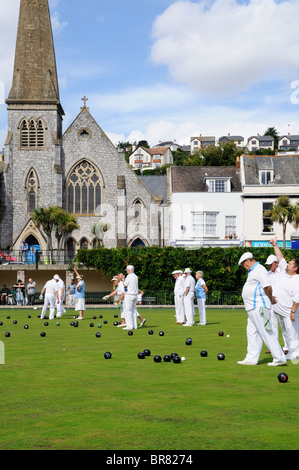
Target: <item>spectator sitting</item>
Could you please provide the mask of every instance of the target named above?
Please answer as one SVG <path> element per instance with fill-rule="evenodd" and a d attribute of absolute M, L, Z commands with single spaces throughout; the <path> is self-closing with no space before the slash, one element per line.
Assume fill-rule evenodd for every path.
<path fill-rule="evenodd" d="M 4 305 L 8 303 L 8 297 L 10 293 L 10 290 L 11 289 L 7 288 L 6 284 L 4 284 L 2 289 L 1 292 L 1 304 Z"/>

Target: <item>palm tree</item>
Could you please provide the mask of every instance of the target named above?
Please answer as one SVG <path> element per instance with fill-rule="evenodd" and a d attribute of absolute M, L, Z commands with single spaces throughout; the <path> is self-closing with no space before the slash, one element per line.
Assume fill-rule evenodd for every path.
<path fill-rule="evenodd" d="M 42 228 L 43 231 L 47 237 L 47 249 L 52 258 L 53 247 L 52 238 L 54 232 L 57 242 L 57 250 L 59 255 L 60 250 L 62 241 L 65 235 L 70 233 L 74 230 L 79 228 L 77 221 L 74 217 L 59 206 L 51 206 L 47 208 L 40 208 L 35 210 L 32 216 L 33 221 L 38 228 Z"/>
<path fill-rule="evenodd" d="M 273 204 L 272 209 L 268 210 L 264 212 L 264 217 L 270 217 L 271 221 L 276 222 L 282 225 L 283 235 L 283 244 L 284 250 L 286 247 L 286 229 L 288 223 L 293 223 L 295 227 L 296 225 L 299 226 L 299 207 L 298 203 L 294 205 L 291 202 L 290 198 L 284 195 L 279 197 L 275 203 Z"/>
<path fill-rule="evenodd" d="M 59 210 L 57 210 L 54 229 L 55 229 L 55 237 L 57 241 L 57 255 L 59 259 L 59 256 L 62 242 L 65 236 L 71 233 L 75 230 L 80 228 L 75 217 L 60 207 Z"/>
<path fill-rule="evenodd" d="M 95 237 L 97 238 L 97 248 L 103 247 L 104 245 L 103 241 L 104 235 L 109 229 L 110 227 L 108 223 L 104 224 L 101 222 L 97 222 L 96 224 L 92 226 L 91 230 L 91 234 Z"/>
<path fill-rule="evenodd" d="M 53 248 L 52 241 L 52 235 L 55 224 L 56 217 L 58 208 L 55 206 L 52 207 L 35 209 L 32 215 L 32 218 L 36 226 L 39 228 L 41 227 L 47 237 L 47 249 L 52 252 Z"/>

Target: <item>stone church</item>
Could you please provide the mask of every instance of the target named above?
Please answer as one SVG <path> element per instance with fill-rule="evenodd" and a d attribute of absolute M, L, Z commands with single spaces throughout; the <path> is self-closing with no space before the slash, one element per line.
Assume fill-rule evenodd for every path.
<path fill-rule="evenodd" d="M 92 227 L 106 227 L 106 231 L 102 233 L 104 246 L 108 248 L 130 246 L 161 246 L 167 243 L 167 198 L 163 200 L 161 185 L 154 195 L 147 184 L 146 177 L 140 178 L 135 174 L 90 113 L 86 96 L 82 100 L 80 112 L 68 128 L 63 133 L 63 121 L 64 111 L 60 99 L 53 38 L 48 0 L 21 0 L 16 46 L 12 87 L 6 101 L 8 114 L 8 132 L 4 148 L 4 160 L 2 164 L 1 197 L 2 202 L 0 226 L 0 247 L 18 250 L 23 240 L 45 251 L 47 246 L 45 234 L 36 228 L 32 220 L 32 213 L 38 207 L 61 206 L 75 216 L 80 227 L 64 240 L 64 248 L 70 255 L 80 248 L 91 248 L 97 245 L 97 238 L 92 231 Z"/>

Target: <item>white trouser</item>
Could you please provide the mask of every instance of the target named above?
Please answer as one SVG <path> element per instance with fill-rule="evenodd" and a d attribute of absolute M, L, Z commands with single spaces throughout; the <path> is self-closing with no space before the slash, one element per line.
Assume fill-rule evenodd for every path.
<path fill-rule="evenodd" d="M 41 319 L 42 319 L 45 317 L 48 306 L 50 305 L 50 313 L 49 318 L 50 320 L 54 319 L 55 310 L 56 304 L 57 299 L 55 294 L 46 294 L 45 296 L 43 310 L 42 308 Z"/>
<path fill-rule="evenodd" d="M 183 323 L 185 320 L 184 298 L 184 294 L 180 295 L 176 294 L 178 295 L 175 295 L 175 303 L 176 317 L 176 321 L 180 323 Z"/>
<path fill-rule="evenodd" d="M 288 352 L 287 359 L 295 359 L 299 358 L 299 320 L 297 315 L 295 318 L 295 322 L 291 322 L 290 316 L 285 317 L 277 313 L 281 327 L 281 329 L 283 334 L 286 339 L 286 345 Z"/>
<path fill-rule="evenodd" d="M 248 340 L 246 360 L 257 364 L 261 353 L 263 342 L 265 343 L 268 348 L 271 352 L 274 361 L 286 362 L 285 356 L 279 344 L 278 339 L 274 331 L 273 330 L 269 331 L 265 329 L 263 317 L 261 316 L 259 311 L 260 307 L 258 307 L 249 311 L 248 310 L 247 335 L 247 342 Z M 269 318 L 270 316 L 270 308 L 268 311 Z"/>
<path fill-rule="evenodd" d="M 197 298 L 197 302 L 199 314 L 199 322 L 202 324 L 206 324 L 206 309 L 205 307 L 206 299 Z"/>
<path fill-rule="evenodd" d="M 57 312 L 57 316 L 60 317 L 64 314 L 66 310 L 65 309 L 63 305 L 64 299 L 60 299 L 59 305 L 56 301 Z"/>
<path fill-rule="evenodd" d="M 194 307 L 194 292 L 188 292 L 188 294 L 184 296 L 184 304 L 186 320 L 186 324 L 189 325 L 193 325 L 194 323 L 195 308 Z"/>
<path fill-rule="evenodd" d="M 273 331 L 277 337 L 278 339 L 279 337 L 279 327 L 278 322 L 279 324 L 278 314 L 276 314 L 273 310 L 273 306 L 271 309 L 271 322 Z M 285 335 L 285 334 L 282 330 L 282 334 L 284 343 L 283 349 L 284 351 L 288 350 L 287 347 L 287 343 Z"/>
<path fill-rule="evenodd" d="M 124 311 L 126 326 L 130 329 L 137 329 L 137 318 L 136 313 L 137 295 L 135 295 L 125 294 L 123 306 L 124 306 Z"/>
<path fill-rule="evenodd" d="M 71 307 L 71 306 L 76 304 L 76 299 L 75 294 L 71 294 L 70 293 L 69 298 L 68 306 Z"/>

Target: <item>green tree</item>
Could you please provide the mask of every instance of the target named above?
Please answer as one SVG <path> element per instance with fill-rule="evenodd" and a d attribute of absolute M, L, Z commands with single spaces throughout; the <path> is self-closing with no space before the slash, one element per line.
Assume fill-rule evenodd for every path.
<path fill-rule="evenodd" d="M 75 217 L 63 209 L 61 208 L 57 208 L 55 219 L 54 229 L 55 233 L 55 237 L 57 241 L 57 250 L 59 255 L 61 249 L 61 245 L 66 235 L 71 234 L 75 230 L 80 228 Z"/>
<path fill-rule="evenodd" d="M 278 132 L 275 127 L 268 127 L 268 128 L 264 134 L 264 136 L 270 136 L 274 138 L 274 149 L 277 149 L 278 147 L 278 143 L 279 137 Z"/>
<path fill-rule="evenodd" d="M 53 251 L 53 233 L 57 241 L 57 247 L 59 252 L 61 248 L 61 243 L 65 235 L 70 233 L 74 230 L 79 228 L 77 221 L 73 216 L 59 206 L 50 206 L 46 208 L 39 208 L 34 211 L 32 218 L 34 222 L 37 227 L 42 229 L 45 234 L 47 238 L 47 250 L 51 252 Z"/>
<path fill-rule="evenodd" d="M 57 209 L 61 209 L 56 206 L 51 207 L 35 209 L 32 215 L 32 219 L 37 227 L 42 229 L 45 234 L 47 238 L 47 247 L 48 251 L 52 251 L 53 249 L 52 236 L 56 221 Z"/>
<path fill-rule="evenodd" d="M 276 222 L 282 225 L 283 235 L 283 244 L 284 250 L 286 247 L 286 232 L 287 226 L 290 222 L 297 228 L 299 224 L 299 207 L 298 203 L 293 204 L 288 196 L 283 195 L 279 197 L 273 205 L 271 209 L 264 212 L 264 217 L 270 217 L 272 222 Z"/>
<path fill-rule="evenodd" d="M 232 166 L 236 164 L 237 157 L 244 153 L 244 148 L 241 149 L 236 146 L 235 142 L 230 141 L 218 146 L 211 145 L 196 152 L 184 161 L 183 164 L 185 166 Z"/>

